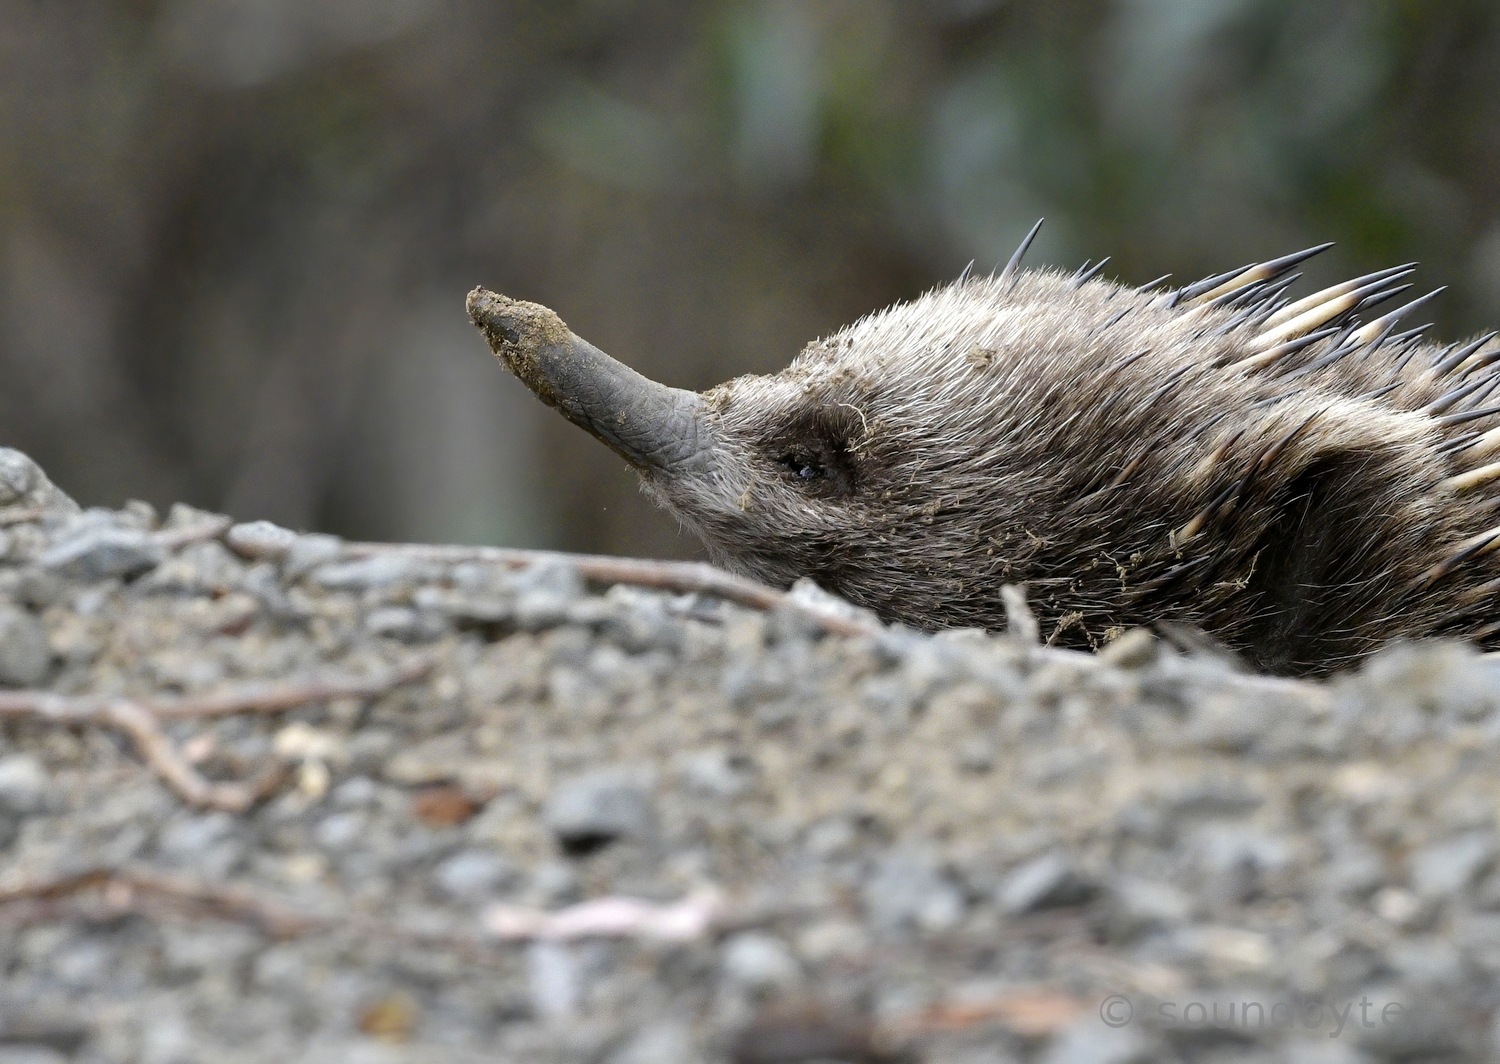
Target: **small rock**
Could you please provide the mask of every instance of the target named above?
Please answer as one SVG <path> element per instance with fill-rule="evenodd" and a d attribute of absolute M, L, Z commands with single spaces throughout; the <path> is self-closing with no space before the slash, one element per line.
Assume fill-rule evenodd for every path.
<path fill-rule="evenodd" d="M 471 744 L 467 736 L 453 733 L 433 737 L 395 755 L 384 767 L 383 777 L 390 782 L 411 786 L 448 782 L 456 778 L 462 766 L 472 758 Z"/>
<path fill-rule="evenodd" d="M 1011 915 L 1019 915 L 1048 908 L 1083 903 L 1095 894 L 1095 885 L 1077 872 L 1066 856 L 1056 851 L 1038 858 L 1013 871 L 998 888 L 996 899 L 1002 910 Z"/>
<path fill-rule="evenodd" d="M 15 449 L 0 447 L 0 507 L 29 506 L 71 515 L 79 513 L 79 505 L 50 481 L 42 470 L 30 457 Z"/>
<path fill-rule="evenodd" d="M 0 686 L 29 687 L 36 685 L 47 675 L 51 661 L 51 654 L 46 631 L 39 619 L 26 610 L 0 602 Z"/>
<path fill-rule="evenodd" d="M 549 797 L 543 815 L 544 822 L 569 853 L 588 853 L 622 837 L 644 838 L 650 834 L 654 821 L 651 795 L 642 773 L 627 769 L 603 769 L 589 772 L 560 784 Z"/>
<path fill-rule="evenodd" d="M 898 851 L 887 855 L 879 861 L 873 874 L 863 887 L 862 894 L 872 922 L 888 931 L 914 926 L 924 931 L 939 932 L 955 927 L 963 917 L 965 908 L 963 895 L 931 858 L 924 854 Z"/>
<path fill-rule="evenodd" d="M 246 558 L 277 560 L 285 557 L 299 537 L 297 533 L 268 521 L 262 520 L 233 525 L 225 535 L 225 541 L 232 550 Z"/>
<path fill-rule="evenodd" d="M 695 1053 L 690 1029 L 681 1022 L 668 1020 L 649 1025 L 630 1038 L 623 1047 L 609 1058 L 608 1064 L 691 1064 L 699 1059 Z"/>
<path fill-rule="evenodd" d="M 788 946 L 775 936 L 759 932 L 745 932 L 729 938 L 722 949 L 721 967 L 728 978 L 750 990 L 763 991 L 782 989 L 795 985 L 802 978 L 801 968 Z"/>
<path fill-rule="evenodd" d="M 1411 858 L 1411 882 L 1417 893 L 1426 898 L 1439 899 L 1451 897 L 1466 889 L 1495 858 L 1495 842 L 1488 833 L 1470 833 L 1424 847 Z"/>
<path fill-rule="evenodd" d="M 26 754 L 14 754 L 0 759 L 0 810 L 21 815 L 28 815 L 42 812 L 46 808 L 50 778 L 40 762 L 33 756 Z"/>
<path fill-rule="evenodd" d="M 287 579 L 295 579 L 317 567 L 335 561 L 342 554 L 343 542 L 339 537 L 323 534 L 312 533 L 298 536 L 286 552 L 283 560 Z"/>
<path fill-rule="evenodd" d="M 724 798 L 734 798 L 744 793 L 753 783 L 752 764 L 745 756 L 721 750 L 700 750 L 683 755 L 681 761 L 683 779 L 692 789 Z"/>
<path fill-rule="evenodd" d="M 439 638 L 449 630 L 442 615 L 434 611 L 416 610 L 404 607 L 384 607 L 371 611 L 365 618 L 365 628 L 373 634 L 410 643 L 424 642 Z"/>
<path fill-rule="evenodd" d="M 314 837 L 320 847 L 335 851 L 345 850 L 368 830 L 368 820 L 363 814 L 352 812 L 339 812 L 324 818 L 319 822 L 314 832 Z"/>
<path fill-rule="evenodd" d="M 148 533 L 140 529 L 122 526 L 110 511 L 90 510 L 79 516 L 39 560 L 43 566 L 71 579 L 99 581 L 115 577 L 129 578 L 153 568 L 162 561 L 163 552 Z"/>
<path fill-rule="evenodd" d="M 570 608 L 584 593 L 583 582 L 571 565 L 560 561 L 540 563 L 521 570 L 511 576 L 510 585 L 516 597 L 511 605 L 512 619 L 517 627 L 525 631 L 539 631 L 559 625 L 567 619 Z"/>
<path fill-rule="evenodd" d="M 1102 648 L 1098 654 L 1099 659 L 1108 665 L 1125 669 L 1143 668 L 1155 660 L 1160 650 L 1159 641 L 1149 629 L 1135 628 L 1126 631 Z"/>
<path fill-rule="evenodd" d="M 438 828 L 453 827 L 470 820 L 479 810 L 479 804 L 464 792 L 462 788 L 453 786 L 440 786 L 426 789 L 413 797 L 412 810 L 417 819 L 429 827 Z"/>
<path fill-rule="evenodd" d="M 1088 1016 L 1062 1031 L 1050 1041 L 1045 1050 L 1038 1058 L 1039 1064 L 1148 1064 L 1162 1057 L 1152 1052 L 1146 1041 L 1137 1032 L 1126 1027 L 1117 1028 L 1104 1025 L 1097 1016 Z"/>
<path fill-rule="evenodd" d="M 532 943 L 527 952 L 527 964 L 533 1010 L 540 1016 L 546 1018 L 565 1018 L 577 1011 L 582 991 L 582 973 L 570 947 L 565 944 L 544 940 Z"/>
<path fill-rule="evenodd" d="M 573 867 L 560 861 L 551 860 L 543 862 L 532 870 L 530 892 L 542 905 L 556 905 L 576 900 L 580 892 L 580 883 L 578 874 Z"/>
<path fill-rule="evenodd" d="M 1109 926 L 1112 937 L 1119 939 L 1129 939 L 1143 932 L 1160 929 L 1170 929 L 1186 923 L 1192 915 L 1193 901 L 1186 893 L 1167 883 L 1128 877 L 1111 884 Z"/>
<path fill-rule="evenodd" d="M 457 900 L 479 900 L 491 896 L 516 878 L 516 870 L 500 856 L 484 850 L 465 850 L 443 861 L 434 871 L 434 881 L 443 893 Z"/>
<path fill-rule="evenodd" d="M 312 571 L 309 577 L 314 584 L 331 590 L 364 591 L 414 581 L 424 576 L 431 567 L 423 564 L 420 560 L 396 554 L 381 554 L 371 557 L 322 565 Z"/>
<path fill-rule="evenodd" d="M 10 448 L 0 448 L 0 505 L 11 505 L 23 499 L 32 489 L 41 471 L 39 467 L 25 454 Z"/>
<path fill-rule="evenodd" d="M 216 541 L 190 544 L 173 557 L 166 559 L 138 585 L 140 591 L 151 593 L 208 596 L 222 596 L 241 588 L 246 570 L 244 564 Z"/>
<path fill-rule="evenodd" d="M 421 1018 L 420 1004 L 409 993 L 397 991 L 369 1004 L 360 1011 L 357 1021 L 358 1030 L 380 1041 L 390 1044 L 399 1044 L 410 1040 Z"/>
<path fill-rule="evenodd" d="M 971 736 L 961 741 L 955 754 L 955 761 L 958 767 L 967 772 L 982 774 L 992 771 L 995 766 L 997 758 L 997 751 L 995 741 L 987 736 Z"/>

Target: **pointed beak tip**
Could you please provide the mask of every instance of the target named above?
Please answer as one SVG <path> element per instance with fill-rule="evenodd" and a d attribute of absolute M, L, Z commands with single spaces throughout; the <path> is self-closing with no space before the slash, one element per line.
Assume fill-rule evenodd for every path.
<path fill-rule="evenodd" d="M 481 286 L 477 286 L 467 294 L 465 302 L 466 310 L 475 325 L 481 325 L 488 312 L 500 298 L 494 293 Z"/>

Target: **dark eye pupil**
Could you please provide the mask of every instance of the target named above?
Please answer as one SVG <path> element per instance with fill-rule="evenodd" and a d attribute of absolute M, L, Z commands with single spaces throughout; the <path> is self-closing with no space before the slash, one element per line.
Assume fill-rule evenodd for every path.
<path fill-rule="evenodd" d="M 800 479 L 807 480 L 815 479 L 822 476 L 822 469 L 815 461 L 795 455 L 788 455 L 781 459 L 782 464 L 791 472 Z"/>

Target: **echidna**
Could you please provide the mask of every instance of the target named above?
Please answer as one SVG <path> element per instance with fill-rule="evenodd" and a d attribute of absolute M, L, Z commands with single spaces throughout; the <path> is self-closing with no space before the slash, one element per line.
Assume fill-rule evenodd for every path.
<path fill-rule="evenodd" d="M 620 453 L 640 474 L 645 491 L 697 535 L 716 564 L 781 586 L 803 576 L 883 617 L 923 628 L 1004 626 L 1001 586 L 1023 583 L 1049 642 L 1089 648 L 1130 627 L 1164 620 L 1198 627 L 1268 670 L 1305 674 L 1344 664 L 1397 637 L 1456 636 L 1490 647 L 1500 632 L 1500 400 L 1495 333 L 1440 349 L 1400 323 L 1431 294 L 1377 317 L 1368 311 L 1407 288 L 1412 265 L 1393 267 L 1290 301 L 1296 266 L 1329 244 L 1170 290 L 1112 284 L 1096 274 L 1018 268 L 1035 228 L 1004 270 L 956 282 L 874 314 L 804 349 L 780 374 L 737 378 L 700 394 L 655 384 L 576 337 L 550 309 L 475 289 L 467 308 L 498 357 L 542 399 Z"/>

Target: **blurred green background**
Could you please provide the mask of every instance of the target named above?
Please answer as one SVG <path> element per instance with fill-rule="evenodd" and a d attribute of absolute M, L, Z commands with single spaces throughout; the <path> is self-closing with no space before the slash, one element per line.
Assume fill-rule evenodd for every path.
<path fill-rule="evenodd" d="M 1069 266 L 1112 254 L 1108 275 L 1139 284 L 1169 271 L 1182 281 L 1333 238 L 1339 248 L 1310 265 L 1314 282 L 1418 258 L 1426 286 L 1451 285 L 1437 310 L 1437 334 L 1450 339 L 1500 321 L 1500 5 L 1476 0 L 757 0 L 689 3 L 666 0 L 201 0 L 62 3 L 0 0 L 0 441 L 27 450 L 84 503 L 187 502 L 356 537 L 495 543 L 671 556 L 693 553 L 670 519 L 649 508 L 618 458 L 538 404 L 494 362 L 464 316 L 463 295 L 476 283 L 553 306 L 584 337 L 666 383 L 695 388 L 782 365 L 807 341 L 884 304 L 1004 260 L 1037 215 L 1050 219 L 1028 262 Z"/>

